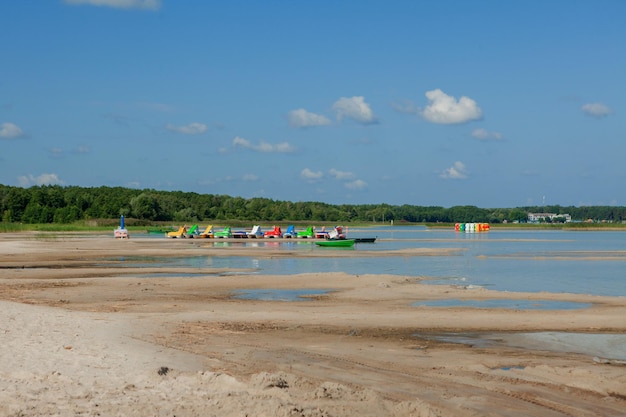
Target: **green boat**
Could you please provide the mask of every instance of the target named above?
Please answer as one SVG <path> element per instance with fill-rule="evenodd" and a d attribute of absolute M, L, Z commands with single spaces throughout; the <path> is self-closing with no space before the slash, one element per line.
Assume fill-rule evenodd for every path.
<path fill-rule="evenodd" d="M 316 241 L 315 243 L 316 245 L 324 247 L 351 247 L 354 245 L 355 241 L 354 239 L 326 239 L 328 240 Z"/>

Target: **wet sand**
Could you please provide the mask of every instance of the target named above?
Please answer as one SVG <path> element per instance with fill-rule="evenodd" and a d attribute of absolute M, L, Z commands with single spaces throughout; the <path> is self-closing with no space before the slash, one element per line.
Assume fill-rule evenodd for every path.
<path fill-rule="evenodd" d="M 124 267 L 117 259 L 124 257 L 213 256 L 354 256 L 355 252 L 333 251 L 292 252 L 269 247 L 211 247 L 202 239 L 159 239 L 134 237 L 118 241 L 107 235 L 21 233 L 0 235 L 0 347 L 0 415 L 15 416 L 55 415 L 298 416 L 624 416 L 626 408 L 626 368 L 620 360 L 593 355 L 593 347 L 578 351 L 554 344 L 494 343 L 489 345 L 449 343 L 443 336 L 499 335 L 504 343 L 530 332 L 626 335 L 626 298 L 574 294 L 504 293 L 483 289 L 421 284 L 423 278 L 388 275 L 353 275 L 333 272 L 269 277 L 246 269 Z M 504 299 L 564 301 L 590 303 L 592 307 L 575 310 L 525 310 L 411 306 L 416 301 L 443 299 L 474 300 Z M 300 302 L 233 299 L 233 291 L 245 289 L 303 289 L 333 290 Z M 448 256 L 455 250 L 419 248 L 401 252 L 391 251 L 375 256 Z"/>

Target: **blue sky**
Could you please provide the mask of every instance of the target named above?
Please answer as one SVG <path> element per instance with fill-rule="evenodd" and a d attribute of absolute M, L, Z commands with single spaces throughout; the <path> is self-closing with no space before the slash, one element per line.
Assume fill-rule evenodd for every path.
<path fill-rule="evenodd" d="M 19 0 L 0 3 L 0 183 L 15 186 L 54 184 L 90 187 L 118 186 L 297 201 L 321 201 L 333 204 L 475 205 L 486 208 L 549 204 L 626 206 L 626 1 L 575 1 L 323 1 L 83 0 Z"/>

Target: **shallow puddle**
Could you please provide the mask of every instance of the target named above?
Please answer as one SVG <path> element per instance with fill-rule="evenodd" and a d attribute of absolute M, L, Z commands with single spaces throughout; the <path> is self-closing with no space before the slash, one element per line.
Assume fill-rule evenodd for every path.
<path fill-rule="evenodd" d="M 595 361 L 601 363 L 606 359 L 614 360 L 620 364 L 626 364 L 626 335 L 620 334 L 594 334 L 563 332 L 532 332 L 528 333 L 490 333 L 486 334 L 474 333 L 455 333 L 436 335 L 414 335 L 418 337 L 443 342 L 463 344 L 481 348 L 504 346 L 520 348 L 530 350 L 542 350 L 556 352 L 585 354 L 594 357 Z"/>
<path fill-rule="evenodd" d="M 239 299 L 263 301 L 307 301 L 326 294 L 331 290 L 309 289 L 247 289 L 245 290 L 238 290 L 234 291 L 233 298 Z"/>
<path fill-rule="evenodd" d="M 420 307 L 418 306 L 437 307 L 458 307 L 481 308 L 505 309 L 526 310 L 569 310 L 589 308 L 591 303 L 572 302 L 566 301 L 542 300 L 527 300 L 505 299 L 473 300 L 446 299 L 444 300 L 432 300 L 415 302 L 411 306 Z"/>

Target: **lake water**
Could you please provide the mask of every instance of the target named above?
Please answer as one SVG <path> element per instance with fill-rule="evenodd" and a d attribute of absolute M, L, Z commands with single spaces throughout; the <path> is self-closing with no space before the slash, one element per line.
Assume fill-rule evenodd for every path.
<path fill-rule="evenodd" d="M 453 230 L 408 226 L 389 226 L 365 229 L 353 228 L 348 231 L 349 237 L 378 237 L 375 243 L 356 244 L 353 248 L 318 248 L 312 240 L 294 240 L 283 242 L 262 239 L 257 241 L 244 239 L 240 242 L 206 241 L 207 246 L 268 246 L 293 251 L 327 251 L 340 250 L 369 253 L 369 257 L 273 257 L 254 256 L 248 257 L 211 255 L 189 258 L 179 258 L 172 261 L 177 266 L 250 269 L 259 274 L 291 275 L 307 272 L 344 272 L 348 274 L 389 274 L 426 278 L 426 283 L 488 288 L 501 291 L 524 292 L 560 292 L 599 295 L 626 296 L 626 231 L 505 230 L 497 229 L 480 233 L 457 232 Z M 626 361 L 626 334 L 579 334 L 563 332 L 537 332 L 516 334 L 495 334 L 437 335 L 432 338 L 454 342 L 475 345 L 479 343 L 501 344 L 526 348 L 580 353 Z M 541 309 L 577 309 L 589 307 L 586 303 L 535 301 L 525 303 L 518 300 L 491 300 L 479 302 L 463 300 L 443 300 L 427 305 L 445 307 L 455 306 L 489 308 Z M 243 290 L 234 293 L 237 298 L 275 301 L 305 301 L 311 297 L 323 295 L 325 291 L 304 289 L 290 290 L 265 289 L 257 291 Z M 452 248 L 462 250 L 451 256 L 376 256 L 376 252 L 400 250 L 409 248 Z M 424 304 L 416 299 L 416 306 Z"/>
<path fill-rule="evenodd" d="M 300 239 L 284 242 L 265 239 L 255 241 L 247 239 L 237 242 L 206 241 L 209 246 L 271 246 L 293 251 L 334 251 L 339 250 L 371 253 L 369 257 L 334 257 L 322 258 L 274 257 L 247 257 L 211 256 L 189 259 L 180 259 L 175 262 L 190 266 L 222 268 L 251 268 L 262 274 L 290 275 L 299 273 L 332 271 L 358 275 L 375 273 L 427 278 L 426 283 L 482 287 L 502 291 L 525 292 L 562 292 L 599 295 L 626 296 L 626 232 L 617 231 L 511 230 L 506 229 L 477 233 L 456 232 L 451 229 L 432 229 L 416 226 L 388 226 L 367 229 L 353 228 L 348 231 L 349 237 L 377 237 L 377 242 L 357 244 L 352 248 L 323 248 L 315 246 L 312 240 Z M 409 248 L 453 248 L 462 250 L 451 256 L 376 256 L 376 251 L 392 251 Z"/>

